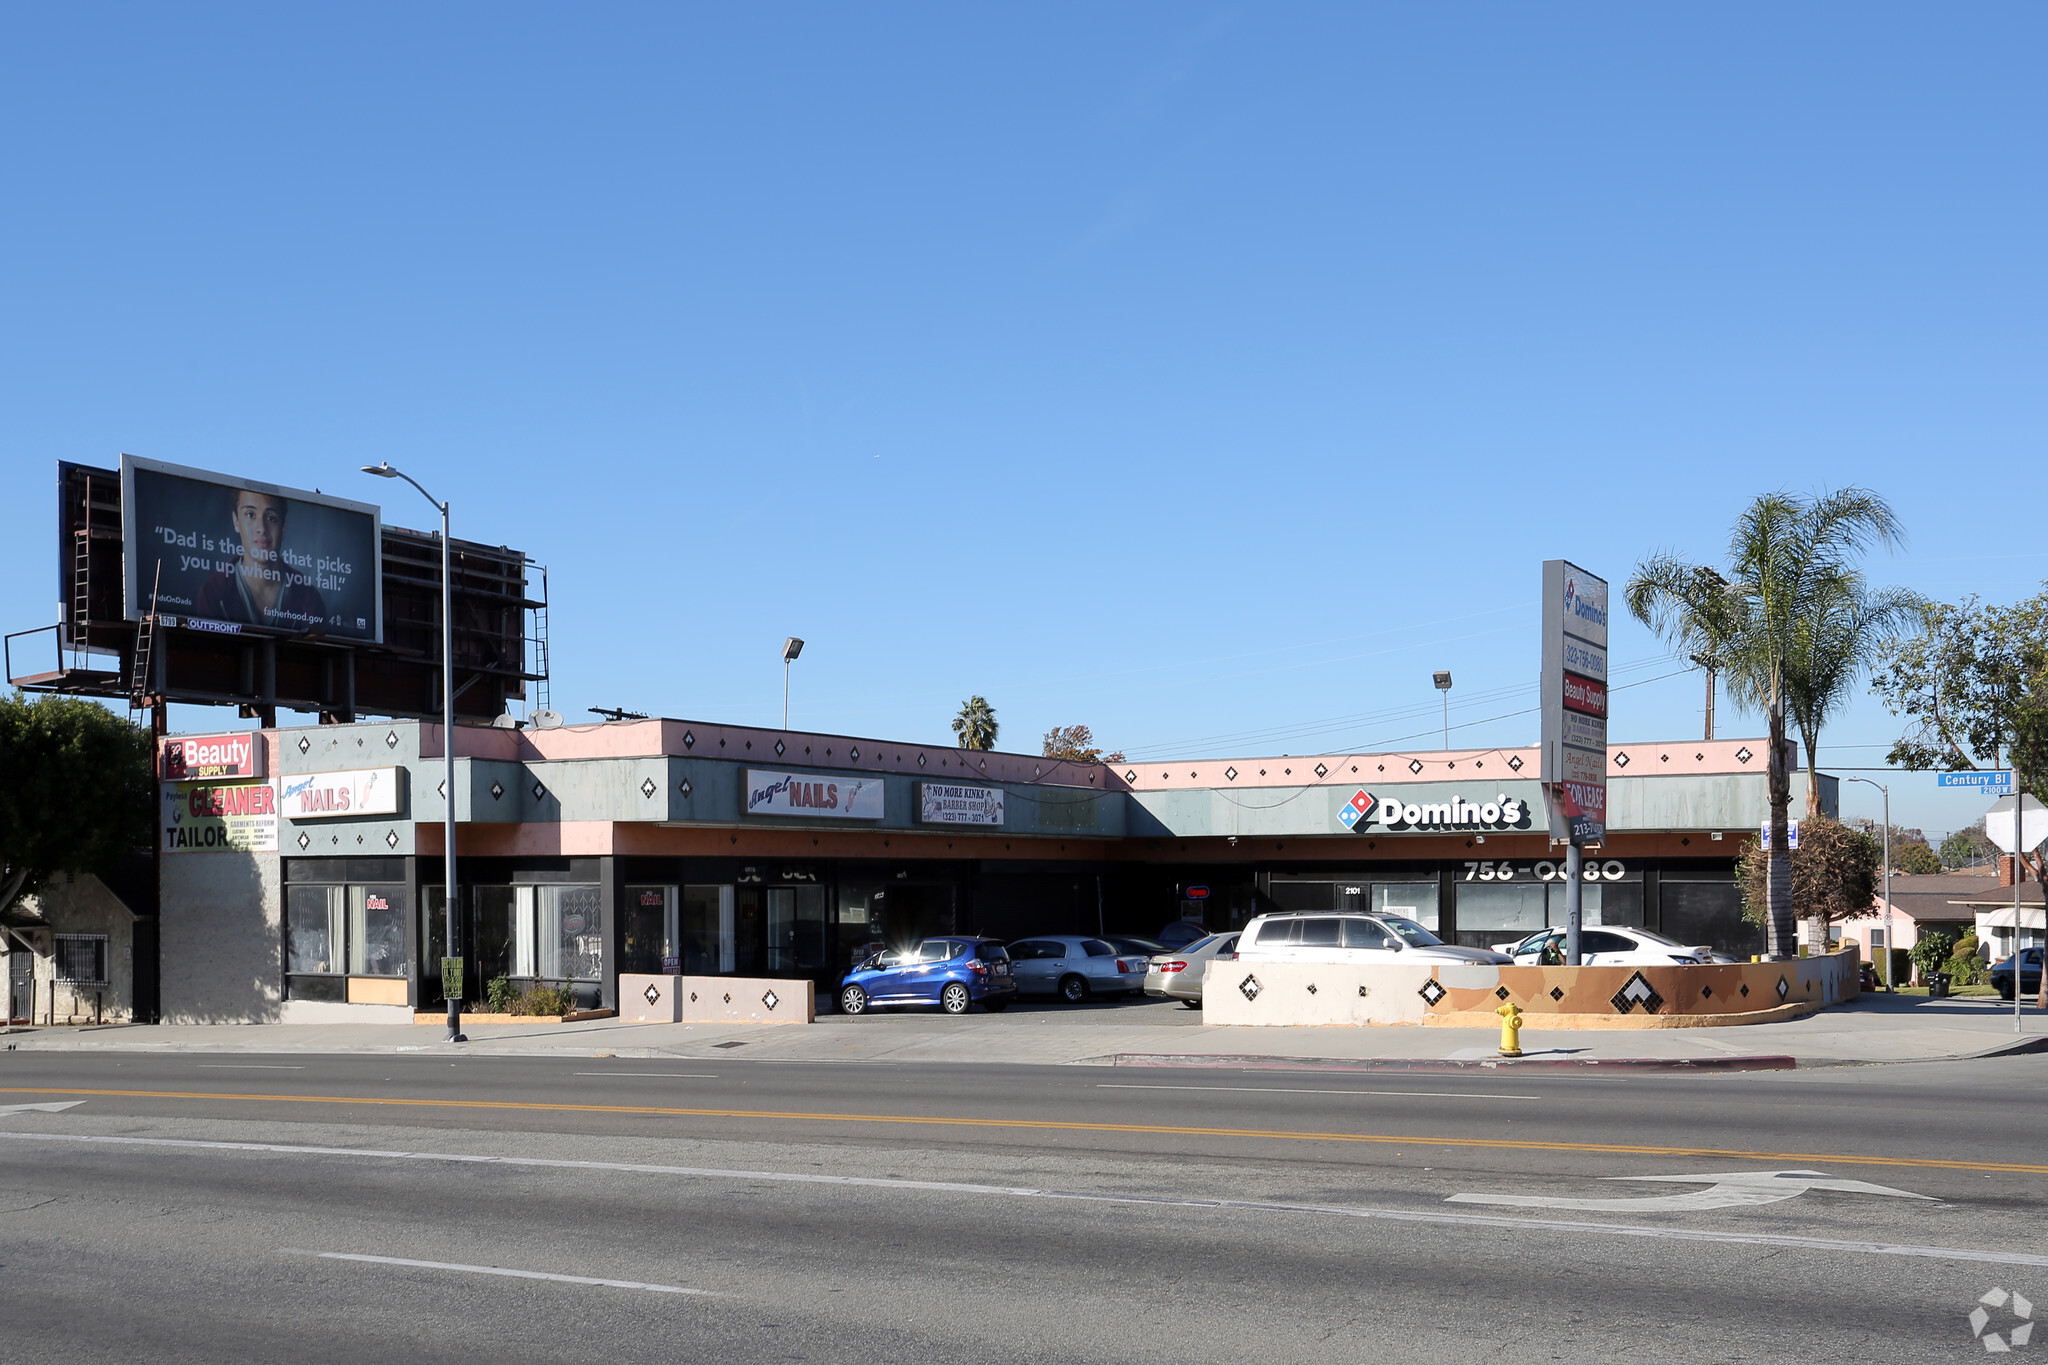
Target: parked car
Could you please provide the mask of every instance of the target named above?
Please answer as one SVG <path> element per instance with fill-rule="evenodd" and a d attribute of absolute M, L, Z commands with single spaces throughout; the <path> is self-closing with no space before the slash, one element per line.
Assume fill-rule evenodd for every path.
<path fill-rule="evenodd" d="M 1102 939 L 1116 949 L 1120 955 L 1129 954 L 1150 957 L 1169 952 L 1168 947 L 1162 942 L 1144 937 L 1124 935 L 1102 935 Z"/>
<path fill-rule="evenodd" d="M 927 938 L 913 948 L 885 950 L 860 961 L 843 977 L 837 1001 L 843 1014 L 858 1015 L 875 1005 L 935 1005 L 948 1014 L 964 1014 L 976 1001 L 992 1013 L 1005 1009 L 1017 993 L 1009 954 L 1000 942 L 966 937 Z"/>
<path fill-rule="evenodd" d="M 1358 912 L 1274 912 L 1255 917 L 1245 928 L 1235 951 L 1240 961 L 1457 963 L 1505 965 L 1512 960 L 1507 955 L 1483 949 L 1449 945 L 1415 921 L 1400 916 Z"/>
<path fill-rule="evenodd" d="M 1164 927 L 1153 937 L 1170 950 L 1178 950 L 1196 941 L 1209 936 L 1210 932 L 1198 921 L 1180 920 Z"/>
<path fill-rule="evenodd" d="M 1042 936 L 1016 941 L 1008 946 L 1018 993 L 1053 995 L 1075 1004 L 1098 994 L 1110 995 L 1125 994 L 1143 989 L 1148 959 L 1144 953 L 1122 953 L 1102 938 L 1083 936 Z"/>
<path fill-rule="evenodd" d="M 1201 1009 L 1206 970 L 1211 961 L 1234 954 L 1239 937 L 1236 932 L 1206 936 L 1171 952 L 1156 956 L 1151 961 L 1146 975 L 1144 989 L 1147 995 L 1180 1000 L 1188 1009 Z"/>
<path fill-rule="evenodd" d="M 1714 955 L 1709 945 L 1684 945 L 1655 932 L 1639 928 L 1582 928 L 1580 938 L 1582 965 L 1614 966 L 1691 965 L 1713 962 Z M 1496 951 L 1509 955 L 1518 965 L 1539 964 L 1545 944 L 1554 940 L 1562 947 L 1565 931 L 1559 926 L 1535 932 L 1517 943 L 1494 945 Z"/>
<path fill-rule="evenodd" d="M 2020 951 L 2021 965 L 2019 989 L 2024 994 L 2037 994 L 2040 988 L 2043 954 L 2041 947 L 2027 947 Z M 2009 956 L 2002 961 L 1994 964 L 1989 968 L 1988 977 L 1989 983 L 1998 990 L 2000 996 L 2007 1001 L 2014 999 L 2014 958 Z"/>

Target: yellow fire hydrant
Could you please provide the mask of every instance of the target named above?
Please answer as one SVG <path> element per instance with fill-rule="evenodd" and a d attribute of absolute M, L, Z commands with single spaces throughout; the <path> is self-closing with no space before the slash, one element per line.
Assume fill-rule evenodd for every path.
<path fill-rule="evenodd" d="M 1495 1011 L 1502 1019 L 1502 1030 L 1499 1054 L 1504 1057 L 1518 1057 L 1523 1054 L 1519 1044 L 1519 1030 L 1521 1026 L 1522 1011 L 1517 1005 L 1509 1003 L 1499 1006 Z"/>

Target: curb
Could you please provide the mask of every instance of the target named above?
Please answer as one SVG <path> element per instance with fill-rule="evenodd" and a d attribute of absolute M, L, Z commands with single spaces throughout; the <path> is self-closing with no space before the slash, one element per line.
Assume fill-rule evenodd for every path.
<path fill-rule="evenodd" d="M 2048 1052 L 2048 1034 L 2024 1039 L 1967 1055 L 1970 1060 L 2037 1054 Z"/>
<path fill-rule="evenodd" d="M 1686 1072 L 1697 1071 L 1734 1072 L 1794 1070 L 1799 1064 L 1794 1057 L 1780 1055 L 1658 1059 L 1654 1058 L 1585 1059 L 1536 1057 L 1469 1059 L 1372 1059 L 1298 1058 L 1252 1055 L 1119 1053 L 1098 1060 L 1117 1067 L 1194 1068 L 1311 1072 L 1392 1072 L 1445 1073 L 1515 1069 L 1570 1071 Z"/>

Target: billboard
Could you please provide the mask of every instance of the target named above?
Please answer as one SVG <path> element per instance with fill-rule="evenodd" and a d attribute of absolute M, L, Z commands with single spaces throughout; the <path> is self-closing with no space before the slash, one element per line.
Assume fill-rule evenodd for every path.
<path fill-rule="evenodd" d="M 1551 835 L 1582 846 L 1604 841 L 1606 812 L 1608 692 L 1608 582 L 1565 560 L 1550 560 L 1542 565 L 1543 597 L 1541 699 L 1541 776 L 1551 813 Z"/>
<path fill-rule="evenodd" d="M 259 480 L 211 473 L 123 455 L 120 468 L 125 554 L 124 594 L 126 618 L 137 621 L 150 612 L 179 617 L 202 629 L 209 623 L 364 642 L 382 641 L 380 513 L 375 505 L 286 488 Z"/>
<path fill-rule="evenodd" d="M 883 779 L 754 770 L 745 770 L 746 795 L 745 814 L 754 815 L 880 820 L 885 816 L 885 785 Z"/>

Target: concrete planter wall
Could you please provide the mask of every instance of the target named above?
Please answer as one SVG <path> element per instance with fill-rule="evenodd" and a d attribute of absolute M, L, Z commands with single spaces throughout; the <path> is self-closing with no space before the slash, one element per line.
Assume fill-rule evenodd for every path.
<path fill-rule="evenodd" d="M 678 1022 L 779 1023 L 815 1023 L 815 987 L 809 979 L 742 978 L 737 977 L 625 974 L 619 976 L 620 1017 L 627 1022 L 673 1023 Z"/>
<path fill-rule="evenodd" d="M 1528 1028 L 1676 1027 L 1763 1022 L 1803 1015 L 1857 995 L 1860 977 L 1855 953 L 1786 962 L 1698 966 L 1586 967 L 1319 964 L 1236 961 L 1211 963 L 1204 982 L 1205 1025 L 1375 1025 L 1498 1026 L 1497 1007 L 1508 1002 L 1520 1007 Z"/>

